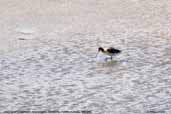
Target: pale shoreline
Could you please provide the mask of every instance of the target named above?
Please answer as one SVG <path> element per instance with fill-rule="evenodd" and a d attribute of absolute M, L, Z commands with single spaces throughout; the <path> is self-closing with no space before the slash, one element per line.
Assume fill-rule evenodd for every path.
<path fill-rule="evenodd" d="M 116 31 L 127 32 L 137 30 L 161 32 L 168 36 L 171 34 L 170 30 L 171 26 L 170 24 L 171 20 L 171 1 L 167 0 L 161 1 L 163 0 L 153 1 L 127 0 L 119 1 L 121 0 L 97 1 L 75 1 L 61 0 L 57 1 L 53 0 L 45 0 L 40 2 L 40 0 L 35 1 L 31 0 L 27 1 L 17 0 L 9 1 L 11 0 L 2 0 L 0 3 L 0 13 L 1 11 L 0 19 L 1 17 L 0 23 L 1 27 L 0 34 L 0 54 L 9 50 L 21 49 L 20 48 L 36 46 L 41 43 L 34 40 L 36 38 L 47 41 L 49 39 L 57 40 L 59 39 L 63 39 L 70 36 L 69 33 L 84 33 L 82 34 L 92 33 L 97 34 L 102 40 L 104 36 L 103 34 L 109 34 Z M 18 41 L 19 38 L 34 39 L 31 41 Z M 61 34 L 62 36 L 58 35 Z"/>

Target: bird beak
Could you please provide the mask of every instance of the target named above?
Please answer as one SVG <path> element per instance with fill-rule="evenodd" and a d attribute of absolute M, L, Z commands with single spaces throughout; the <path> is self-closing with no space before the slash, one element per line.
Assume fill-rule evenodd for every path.
<path fill-rule="evenodd" d="M 99 50 L 96 55 L 96 59 L 99 53 Z"/>

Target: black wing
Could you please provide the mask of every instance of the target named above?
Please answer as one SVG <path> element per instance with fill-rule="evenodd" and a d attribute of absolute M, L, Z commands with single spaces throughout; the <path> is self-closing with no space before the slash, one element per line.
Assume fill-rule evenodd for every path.
<path fill-rule="evenodd" d="M 112 53 L 120 53 L 121 51 L 112 47 L 110 48 L 109 49 L 108 47 L 107 52 Z"/>

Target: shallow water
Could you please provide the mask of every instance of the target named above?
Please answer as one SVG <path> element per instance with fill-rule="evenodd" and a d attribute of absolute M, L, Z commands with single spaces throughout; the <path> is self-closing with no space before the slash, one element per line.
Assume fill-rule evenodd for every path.
<path fill-rule="evenodd" d="M 22 49 L 1 56 L 0 61 L 1 64 L 0 69 L 0 81 L 1 79 L 0 87 L 0 100 L 1 104 L 0 109 L 1 111 L 18 110 L 54 110 L 62 111 L 66 110 L 70 111 L 83 110 L 89 110 L 93 113 L 113 113 L 121 114 L 128 113 L 141 113 L 143 114 L 152 112 L 170 113 L 171 111 L 171 59 L 170 47 L 171 43 L 170 39 L 157 37 L 147 32 L 139 31 L 130 33 L 131 38 L 127 37 L 126 42 L 118 44 L 119 49 L 122 49 L 122 53 L 115 57 L 113 61 L 108 61 L 98 60 L 95 56 L 97 51 L 97 47 L 93 40 L 96 39 L 96 34 L 77 34 L 73 37 L 62 41 L 62 44 L 48 46 Z M 54 40 L 51 40 L 50 44 L 60 43 Z M 102 39 L 106 41 L 110 40 L 114 37 L 110 39 Z"/>
<path fill-rule="evenodd" d="M 63 0 L 44 0 L 40 2 L 40 0 L 32 1 L 7 0 L 5 1 L 0 1 L 0 8 L 1 16 L 0 25 L 0 76 L 0 113 L 7 111 L 42 111 L 65 111 L 90 111 L 94 114 L 149 114 L 154 113 L 171 114 L 171 35 L 170 28 L 171 12 L 170 14 L 171 2 L 168 0 L 113 0 L 103 0 L 95 1 L 89 0 L 85 1 Z M 121 54 L 117 56 L 111 61 L 104 61 L 105 55 L 99 55 L 96 59 L 97 50 L 99 46 L 109 47 L 112 46 L 122 50 Z"/>

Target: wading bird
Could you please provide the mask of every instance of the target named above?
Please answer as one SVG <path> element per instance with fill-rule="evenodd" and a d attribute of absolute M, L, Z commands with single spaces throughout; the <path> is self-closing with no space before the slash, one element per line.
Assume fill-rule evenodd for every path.
<path fill-rule="evenodd" d="M 108 55 L 112 58 L 110 58 L 112 61 L 113 56 L 117 55 L 117 54 L 121 53 L 121 50 L 116 49 L 112 47 L 105 49 L 101 47 L 99 47 L 98 50 L 98 52 L 96 56 L 97 56 L 99 52 L 101 52 L 106 55 Z"/>

